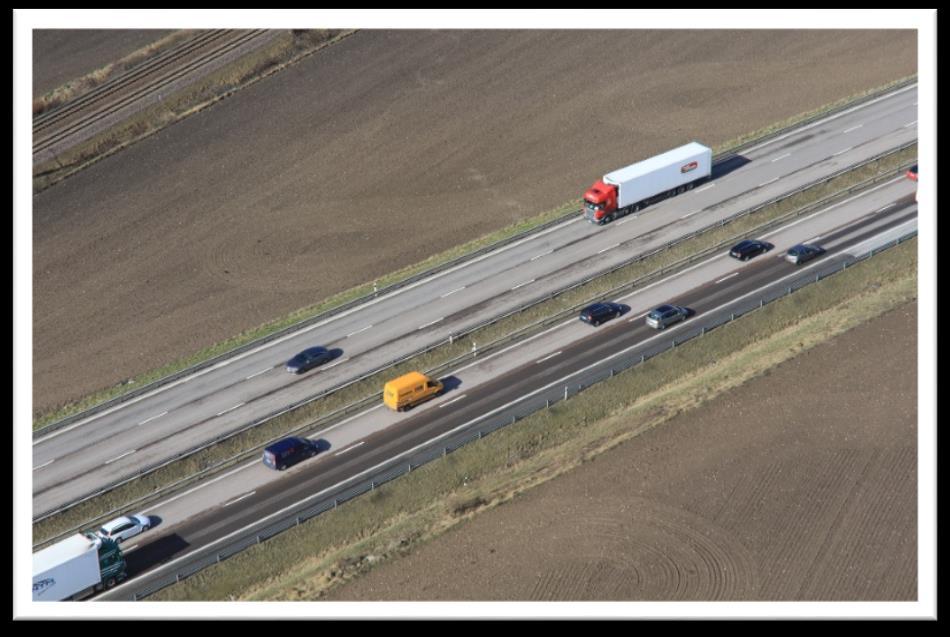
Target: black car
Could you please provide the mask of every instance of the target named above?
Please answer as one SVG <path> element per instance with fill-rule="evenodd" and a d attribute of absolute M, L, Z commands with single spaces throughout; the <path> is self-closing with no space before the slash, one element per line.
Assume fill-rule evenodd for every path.
<path fill-rule="evenodd" d="M 332 357 L 330 352 L 324 347 L 313 347 L 300 352 L 287 362 L 286 366 L 286 370 L 291 373 L 300 374 L 318 365 L 325 363 Z"/>
<path fill-rule="evenodd" d="M 263 464 L 271 469 L 282 470 L 302 460 L 316 455 L 320 449 L 316 444 L 308 439 L 296 437 L 288 437 L 268 446 L 264 451 L 262 458 Z"/>
<path fill-rule="evenodd" d="M 584 308 L 581 312 L 579 317 L 581 321 L 591 325 L 596 326 L 606 321 L 620 316 L 622 312 L 619 305 L 611 303 L 596 303 Z"/>
<path fill-rule="evenodd" d="M 755 240 L 745 240 L 732 247 L 730 251 L 730 256 L 744 261 L 752 258 L 769 250 L 773 247 L 771 244 L 761 241 Z"/>
<path fill-rule="evenodd" d="M 786 254 L 786 260 L 794 264 L 801 264 L 823 254 L 825 250 L 819 246 L 812 244 L 797 244 L 789 249 Z"/>

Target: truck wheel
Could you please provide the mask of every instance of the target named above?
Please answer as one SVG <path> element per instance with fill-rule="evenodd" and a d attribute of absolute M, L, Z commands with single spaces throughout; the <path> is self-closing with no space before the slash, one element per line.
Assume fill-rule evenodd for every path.
<path fill-rule="evenodd" d="M 615 216 L 613 213 L 606 218 L 606 222 L 609 223 L 613 222 L 615 218 Z"/>
<path fill-rule="evenodd" d="M 110 589 L 115 586 L 116 582 L 116 578 L 114 577 L 110 577 L 105 583 L 105 587 L 106 589 Z"/>
<path fill-rule="evenodd" d="M 685 185 L 686 190 L 688 190 L 692 189 L 694 184 L 695 183 L 691 182 Z"/>

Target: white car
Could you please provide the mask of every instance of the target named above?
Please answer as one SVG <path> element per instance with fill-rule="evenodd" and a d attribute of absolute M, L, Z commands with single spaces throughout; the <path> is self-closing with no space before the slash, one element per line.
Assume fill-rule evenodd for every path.
<path fill-rule="evenodd" d="M 101 537 L 111 539 L 119 543 L 150 529 L 150 517 L 138 514 L 118 518 L 104 524 L 97 533 Z"/>

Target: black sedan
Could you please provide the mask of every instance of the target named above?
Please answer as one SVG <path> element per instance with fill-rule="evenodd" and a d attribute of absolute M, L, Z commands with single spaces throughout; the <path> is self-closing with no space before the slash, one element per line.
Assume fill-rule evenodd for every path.
<path fill-rule="evenodd" d="M 731 250 L 729 254 L 734 258 L 744 261 L 766 252 L 774 247 L 769 243 L 757 240 L 745 240 L 735 245 Z"/>
<path fill-rule="evenodd" d="M 794 264 L 802 264 L 824 253 L 826 251 L 819 246 L 812 244 L 797 244 L 789 249 L 786 254 L 786 260 Z"/>
<path fill-rule="evenodd" d="M 613 303 L 596 303 L 584 308 L 581 312 L 579 318 L 583 322 L 596 326 L 606 321 L 620 316 L 622 312 L 621 306 Z"/>
<path fill-rule="evenodd" d="M 291 373 L 299 374 L 311 369 L 328 361 L 332 358 L 331 353 L 324 347 L 318 347 L 320 346 L 307 349 L 299 353 L 287 362 L 286 366 L 286 370 Z"/>

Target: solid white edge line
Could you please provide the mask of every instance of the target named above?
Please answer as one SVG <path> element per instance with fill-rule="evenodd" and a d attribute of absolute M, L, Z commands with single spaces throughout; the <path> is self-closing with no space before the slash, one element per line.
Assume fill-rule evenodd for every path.
<path fill-rule="evenodd" d="M 544 357 L 540 359 L 535 361 L 536 364 L 538 364 L 560 355 L 562 352 L 560 349 L 559 351 Z"/>
<path fill-rule="evenodd" d="M 831 155 L 832 157 L 840 155 L 845 153 L 853 149 L 853 147 L 848 147 Z"/>
<path fill-rule="evenodd" d="M 166 411 L 148 418 L 138 423 L 138 427 L 152 421 L 165 415 L 168 413 L 167 409 Z"/>
<path fill-rule="evenodd" d="M 814 237 L 803 242 L 801 242 L 807 244 L 816 241 L 821 238 L 821 235 L 817 235 L 819 236 Z"/>
<path fill-rule="evenodd" d="M 877 210 L 877 212 L 882 212 L 896 205 L 895 201 L 890 203 Z"/>
<path fill-rule="evenodd" d="M 702 212 L 702 210 L 698 210 L 687 214 L 680 217 L 680 219 L 684 219 L 692 216 L 699 213 L 700 212 Z"/>
<path fill-rule="evenodd" d="M 51 464 L 55 462 L 55 458 L 51 460 L 50 460 L 45 463 L 40 465 L 33 468 L 33 471 L 35 471 Z"/>
<path fill-rule="evenodd" d="M 237 502 L 253 495 L 256 493 L 256 490 L 244 494 L 221 505 L 222 508 L 229 506 Z"/>
<path fill-rule="evenodd" d="M 911 127 L 917 123 L 917 120 L 916 120 L 904 125 L 903 128 Z"/>
<path fill-rule="evenodd" d="M 531 257 L 530 261 L 534 261 L 542 257 L 550 254 L 553 253 L 553 249 L 546 252 L 537 255 L 533 257 Z"/>
<path fill-rule="evenodd" d="M 518 402 L 559 384 L 569 378 L 623 354 L 630 350 L 643 345 L 652 340 L 665 336 L 685 326 L 687 322 L 680 322 L 678 325 L 598 361 L 584 368 L 575 371 L 543 387 L 462 424 L 455 428 L 422 443 L 394 457 L 387 459 L 380 463 L 325 489 L 311 495 L 245 527 L 238 529 L 227 535 L 201 548 L 207 549 L 226 542 L 251 527 L 279 516 L 292 509 L 297 508 L 307 502 L 320 497 L 336 488 L 342 484 L 353 481 L 376 470 L 386 464 L 413 453 L 419 449 L 436 441 L 449 436 L 474 423 L 491 416 Z M 750 292 L 704 312 L 704 314 L 709 314 L 758 292 L 763 289 L 789 278 L 794 277 L 820 264 L 820 259 L 809 266 L 798 269 L 786 276 L 768 283 Z M 187 554 L 163 564 L 153 571 L 146 571 L 152 573 L 159 570 L 168 569 L 181 561 L 190 558 Z M 351 419 L 365 416 L 368 412 L 378 408 L 378 406 L 354 415 Z M 130 580 L 128 584 L 123 584 L 113 589 L 117 591 L 135 580 Z M 858 198 L 872 191 L 866 191 L 850 199 Z M 898 178 L 881 186 L 896 183 Z M 463 368 L 453 371 L 456 375 Z M 202 485 L 192 490 L 193 491 L 207 485 Z M 185 495 L 181 493 L 176 499 Z M 331 428 L 341 425 L 341 422 Z"/>
<path fill-rule="evenodd" d="M 758 187 L 762 187 L 768 185 L 777 181 L 781 178 L 777 177 L 775 178 L 759 184 Z"/>
<path fill-rule="evenodd" d="M 104 462 L 103 465 L 109 464 L 134 453 L 138 450 L 133 449 L 118 456 Z"/>
<path fill-rule="evenodd" d="M 716 186 L 716 183 L 714 182 L 696 189 L 692 192 L 697 193 L 698 193 L 708 189 Z"/>
<path fill-rule="evenodd" d="M 439 405 L 439 408 L 441 408 L 451 404 L 466 397 L 466 394 L 462 394 L 462 395 L 452 399 L 452 400 L 446 402 Z"/>
<path fill-rule="evenodd" d="M 439 297 L 441 298 L 445 298 L 455 293 L 465 289 L 466 287 L 467 286 L 462 286 L 444 294 Z"/>
<path fill-rule="evenodd" d="M 341 364 L 346 361 L 350 359 L 347 357 L 339 360 L 323 367 L 322 366 L 321 371 L 332 368 L 336 366 Z"/>
<path fill-rule="evenodd" d="M 739 271 L 736 271 L 720 279 L 715 281 L 715 285 L 729 279 L 739 274 Z"/>
<path fill-rule="evenodd" d="M 620 246 L 620 242 L 609 247 L 603 249 L 597 252 L 599 253 L 596 254 L 601 254 L 605 252 L 613 249 Z"/>
<path fill-rule="evenodd" d="M 524 286 L 528 285 L 536 281 L 534 280 L 536 279 L 531 279 L 531 280 L 521 283 L 509 289 L 514 290 Z"/>
<path fill-rule="evenodd" d="M 572 217 L 551 227 L 454 266 L 408 285 L 373 299 L 290 334 L 276 339 L 175 381 L 154 389 L 142 395 L 128 400 L 55 431 L 32 442 L 34 446 L 124 408 L 227 365 L 323 326 L 415 288 L 433 281 L 454 272 L 533 240 L 559 230 L 584 218 L 579 216 Z"/>

